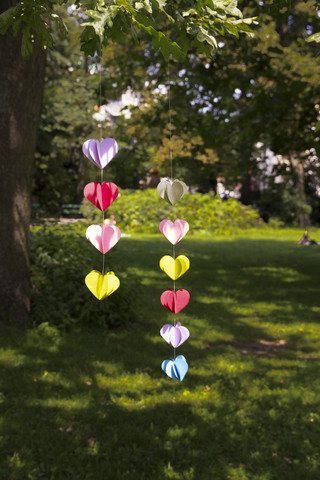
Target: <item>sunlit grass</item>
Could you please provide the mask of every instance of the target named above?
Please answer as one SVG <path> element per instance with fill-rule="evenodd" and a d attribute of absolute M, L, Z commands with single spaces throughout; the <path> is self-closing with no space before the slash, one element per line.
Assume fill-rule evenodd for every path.
<path fill-rule="evenodd" d="M 167 378 L 160 368 L 162 360 L 172 357 L 172 349 L 159 336 L 160 326 L 172 320 L 172 315 L 160 305 L 159 297 L 172 283 L 158 267 L 160 256 L 170 253 L 171 246 L 162 236 L 136 235 L 122 240 L 112 254 L 113 265 L 119 260 L 127 265 L 127 271 L 141 280 L 143 288 L 138 299 L 137 321 L 117 330 L 100 330 L 96 327 L 78 328 L 65 332 L 44 324 L 23 332 L 3 330 L 0 355 L 1 377 L 0 407 L 2 411 L 0 426 L 1 463 L 0 478 L 11 480 L 40 479 L 123 480 L 318 480 L 320 468 L 319 446 L 320 424 L 320 297 L 319 293 L 320 247 L 302 247 L 294 244 L 301 232 L 294 230 L 253 232 L 226 238 L 186 237 L 177 248 L 178 252 L 188 255 L 191 261 L 190 271 L 177 281 L 177 288 L 187 288 L 191 294 L 190 304 L 177 317 L 191 332 L 190 339 L 177 350 L 188 358 L 189 370 L 182 383 Z M 320 239 L 320 231 L 314 231 L 311 236 Z"/>

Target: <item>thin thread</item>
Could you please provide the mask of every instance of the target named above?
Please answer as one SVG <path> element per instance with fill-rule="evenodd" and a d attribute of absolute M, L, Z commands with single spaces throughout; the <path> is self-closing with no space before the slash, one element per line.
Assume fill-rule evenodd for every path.
<path fill-rule="evenodd" d="M 173 245 L 173 257 L 175 261 L 175 245 Z M 175 286 L 175 280 L 173 280 L 173 286 L 174 294 L 176 289 Z M 174 328 L 176 325 L 176 315 L 174 315 Z M 174 347 L 174 360 L 176 359 L 176 355 L 175 350 L 176 350 Z"/>
<path fill-rule="evenodd" d="M 101 71 L 102 71 L 101 64 L 101 60 L 100 58 L 99 73 L 99 113 L 100 111 L 102 100 L 102 88 Z M 102 121 L 100 124 L 100 142 L 102 138 Z"/>
<path fill-rule="evenodd" d="M 173 245 L 173 257 L 175 261 L 175 245 Z M 175 280 L 173 280 L 174 290 L 175 293 Z"/>
<path fill-rule="evenodd" d="M 104 276 L 105 272 L 105 254 L 103 254 L 103 258 L 102 269 L 102 276 Z"/>
<path fill-rule="evenodd" d="M 101 60 L 100 58 L 99 73 L 99 111 L 100 111 L 102 100 L 101 101 L 102 95 L 102 91 L 101 68 Z M 102 276 L 104 276 L 105 272 L 105 255 L 103 252 L 102 267 Z M 102 123 L 100 123 L 100 143 L 102 139 Z M 104 227 L 104 210 L 102 213 L 102 230 Z M 101 168 L 101 185 L 103 182 L 103 168 Z"/>
<path fill-rule="evenodd" d="M 173 163 L 172 142 L 172 127 L 171 106 L 171 95 L 170 88 L 171 90 L 170 81 L 170 55 L 168 58 L 168 66 L 167 70 L 168 82 L 167 80 L 168 86 L 168 98 L 169 118 L 169 149 L 170 165 L 171 181 L 173 177 Z"/>
<path fill-rule="evenodd" d="M 171 89 L 170 80 L 170 57 L 169 55 L 168 60 L 167 76 L 168 78 L 167 82 L 168 84 L 168 94 L 169 126 L 169 149 L 170 167 L 170 171 L 171 181 L 173 177 L 173 163 L 172 142 L 172 126 L 171 105 L 171 94 L 170 87 Z M 173 245 L 173 257 L 175 261 L 175 245 Z M 173 280 L 173 288 L 175 294 L 175 280 Z M 176 350 L 174 347 L 174 361 L 176 358 Z M 174 327 L 176 326 L 176 322 L 175 315 L 174 316 Z"/>

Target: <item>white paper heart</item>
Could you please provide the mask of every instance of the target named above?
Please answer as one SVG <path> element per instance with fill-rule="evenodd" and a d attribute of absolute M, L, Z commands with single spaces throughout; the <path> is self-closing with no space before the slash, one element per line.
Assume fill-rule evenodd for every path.
<path fill-rule="evenodd" d="M 183 182 L 177 179 L 173 180 L 169 179 L 165 179 L 160 182 L 157 187 L 157 191 L 160 197 L 166 200 L 169 204 L 175 205 L 184 195 L 188 190 L 187 185 Z"/>

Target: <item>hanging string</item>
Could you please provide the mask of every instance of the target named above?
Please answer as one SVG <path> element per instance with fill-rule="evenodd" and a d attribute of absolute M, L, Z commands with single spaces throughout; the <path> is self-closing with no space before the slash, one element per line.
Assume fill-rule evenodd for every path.
<path fill-rule="evenodd" d="M 102 88 L 101 71 L 102 71 L 101 64 L 101 59 L 100 57 L 99 70 L 99 112 L 100 114 L 100 109 L 102 105 Z M 102 135 L 102 122 L 100 122 L 100 141 L 101 143 Z"/>
<path fill-rule="evenodd" d="M 168 92 L 168 96 L 169 130 L 169 149 L 170 167 L 170 171 L 171 181 L 173 178 L 173 162 L 172 141 L 172 126 L 171 105 L 171 96 L 170 69 L 170 56 L 168 57 L 167 72 L 167 82 L 168 86 L 167 90 Z M 175 245 L 173 245 L 173 249 L 172 254 L 174 261 L 175 259 Z M 173 288 L 174 294 L 176 290 L 175 285 L 175 280 L 173 280 Z M 174 361 L 176 358 L 176 350 L 174 347 Z M 175 315 L 174 316 L 174 326 L 176 326 L 176 322 Z"/>
<path fill-rule="evenodd" d="M 170 82 L 170 55 L 168 58 L 167 74 L 168 92 L 168 99 L 169 119 L 169 146 L 170 166 L 171 179 L 172 181 L 173 173 L 173 164 L 172 143 L 172 128 L 171 107 L 171 90 L 170 92 L 171 87 Z"/>
<path fill-rule="evenodd" d="M 102 83 L 101 70 L 102 72 L 101 63 L 101 57 L 100 59 L 100 63 L 98 64 L 99 72 L 99 113 L 101 108 L 102 100 Z M 102 271 L 102 276 L 104 276 L 105 270 L 105 255 L 103 252 Z M 100 123 L 100 143 L 102 139 L 102 120 Z M 104 226 L 105 214 L 104 210 L 102 213 L 102 227 Z M 103 182 L 103 168 L 101 168 L 101 185 Z"/>

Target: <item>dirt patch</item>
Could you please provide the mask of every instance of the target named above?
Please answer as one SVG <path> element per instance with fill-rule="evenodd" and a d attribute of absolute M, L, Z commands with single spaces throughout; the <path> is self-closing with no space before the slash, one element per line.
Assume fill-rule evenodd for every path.
<path fill-rule="evenodd" d="M 275 357 L 277 353 L 285 348 L 287 344 L 287 340 L 268 341 L 263 339 L 256 342 L 252 342 L 236 339 L 234 340 L 228 343 L 228 344 L 240 350 L 242 354 L 247 355 L 266 355 L 270 357 Z"/>
<path fill-rule="evenodd" d="M 266 355 L 271 358 L 274 357 L 285 348 L 287 344 L 286 340 L 282 339 L 275 341 L 268 341 L 263 339 L 256 342 L 247 341 L 245 340 L 235 339 L 224 343 L 223 346 L 230 346 L 237 349 L 244 355 Z M 223 345 L 221 344 L 207 344 L 207 348 L 215 349 Z"/>

